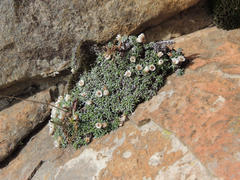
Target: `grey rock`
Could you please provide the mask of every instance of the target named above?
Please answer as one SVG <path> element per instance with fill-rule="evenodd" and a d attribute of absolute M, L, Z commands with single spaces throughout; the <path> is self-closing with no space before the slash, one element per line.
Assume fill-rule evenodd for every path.
<path fill-rule="evenodd" d="M 76 46 L 77 42 L 84 40 L 92 40 L 98 42 L 103 42 L 107 41 L 117 34 L 123 34 L 138 33 L 146 28 L 157 24 L 169 17 L 197 3 L 200 0 L 179 0 L 176 4 L 176 0 L 170 0 L 154 1 L 150 0 L 142 1 L 135 1 L 131 0 L 124 2 L 113 0 L 65 0 L 51 1 L 35 0 L 31 1 L 27 0 L 1 0 L 0 5 L 0 89 L 7 88 L 19 81 L 23 82 L 30 79 L 46 77 L 54 75 L 55 73 L 69 68 L 72 53 L 72 49 Z"/>

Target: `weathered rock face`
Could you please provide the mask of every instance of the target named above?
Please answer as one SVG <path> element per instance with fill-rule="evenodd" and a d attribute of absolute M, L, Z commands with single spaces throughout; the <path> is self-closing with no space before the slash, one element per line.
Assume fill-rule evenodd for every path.
<path fill-rule="evenodd" d="M 51 179 L 62 180 L 69 179 L 90 180 L 94 178 L 99 179 L 175 179 L 181 178 L 184 179 L 193 179 L 197 177 L 201 177 L 207 180 L 213 180 L 215 179 L 199 161 L 193 155 L 186 146 L 181 143 L 172 133 L 161 128 L 153 122 L 139 128 L 128 122 L 126 126 L 104 137 L 93 142 L 92 144 L 73 153 L 73 150 L 69 149 L 62 150 L 54 148 L 53 141 L 48 134 L 48 129 L 44 128 L 22 151 L 17 158 L 12 161 L 5 169 L 0 170 L 0 178 L 4 180 L 11 180 L 13 179 L 24 180 L 30 177 L 34 180 L 41 179 Z"/>
<path fill-rule="evenodd" d="M 214 28 L 209 28 L 177 39 L 176 47 L 181 47 L 189 58 L 194 59 L 183 76 L 172 75 L 168 79 L 166 84 L 155 97 L 139 106 L 126 124 L 121 128 L 102 138 L 94 140 L 89 146 L 82 148 L 74 152 L 71 148 L 61 150 L 53 148 L 53 140 L 48 134 L 48 129 L 44 128 L 19 154 L 8 166 L 0 170 L 0 179 L 6 180 L 17 179 L 26 179 L 30 177 L 34 179 L 94 179 L 142 179 L 146 180 L 153 179 L 162 180 L 189 179 L 224 180 L 239 180 L 240 159 L 239 157 L 240 149 L 239 138 L 240 140 L 239 112 L 240 102 L 239 98 L 240 86 L 240 30 L 225 31 Z"/>
<path fill-rule="evenodd" d="M 52 163 L 50 162 L 58 159 L 58 158 L 62 156 L 64 157 L 64 153 L 62 149 L 58 149 L 53 146 L 53 138 L 50 138 L 49 134 L 48 133 L 48 127 L 45 127 L 38 135 L 33 137 L 28 143 L 26 147 L 24 147 L 16 158 L 10 162 L 6 168 L 0 169 L 0 179 L 5 180 L 15 180 L 13 179 L 23 180 L 30 179 L 31 176 L 34 175 L 34 170 L 38 170 L 43 164 L 44 163 Z M 45 176 L 46 177 L 42 179 L 50 179 Z M 10 173 L 11 170 L 14 173 Z"/>
<path fill-rule="evenodd" d="M 21 140 L 33 130 L 38 124 L 43 122 L 50 113 L 50 108 L 49 110 L 48 105 L 44 104 L 35 103 L 27 101 L 23 101 L 12 106 L 0 112 L 0 162 L 6 158 L 14 149 L 18 144 L 20 140 Z M 45 90 L 27 99 L 28 100 L 38 101 L 42 102 L 49 103 L 51 99 L 49 92 L 49 90 Z"/>
<path fill-rule="evenodd" d="M 201 0 L 199 3 L 192 7 L 179 13 L 179 14 L 170 18 L 156 26 L 148 29 L 144 32 L 147 38 L 148 43 L 149 42 L 153 41 L 166 40 L 178 37 L 187 34 L 192 33 L 201 29 L 203 29 L 213 24 L 211 15 L 209 11 L 209 1 L 207 0 Z"/>
<path fill-rule="evenodd" d="M 240 179 L 239 168 L 240 170 L 240 145 L 239 141 L 240 137 L 240 113 L 239 109 L 240 105 L 240 33 L 239 29 L 232 31 L 225 31 L 214 28 L 209 28 L 177 39 L 176 47 L 182 47 L 186 55 L 193 59 L 192 63 L 187 70 L 185 75 L 181 77 L 173 76 L 168 79 L 167 85 L 162 88 L 157 96 L 151 100 L 139 106 L 132 120 L 138 124 L 147 119 L 151 119 L 156 123 L 176 134 L 192 151 L 201 162 L 215 175 L 221 178 L 234 180 Z"/>
<path fill-rule="evenodd" d="M 110 39 L 118 33 L 126 33 L 139 32 L 148 26 L 155 25 L 169 17 L 197 3 L 200 0 L 181 0 L 177 1 L 173 0 L 153 1 L 155 0 L 139 1 L 134 0 L 123 2 L 112 0 L 92 0 L 84 1 L 68 0 L 48 1 L 36 0 L 32 1 L 24 0 L 2 0 L 0 6 L 0 64 L 0 89 L 5 88 L 13 84 L 17 81 L 29 79 L 44 76 L 51 76 L 56 72 L 61 71 L 69 67 L 69 61 L 72 54 L 72 50 L 79 40 L 93 40 L 99 42 L 106 41 Z"/>

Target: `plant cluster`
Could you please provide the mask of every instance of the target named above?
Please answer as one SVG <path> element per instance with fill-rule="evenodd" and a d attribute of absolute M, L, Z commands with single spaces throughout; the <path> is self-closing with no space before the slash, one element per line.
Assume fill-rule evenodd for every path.
<path fill-rule="evenodd" d="M 141 33 L 138 37 L 132 36 L 124 36 L 118 35 L 115 41 L 109 43 L 96 52 L 97 58 L 91 70 L 83 72 L 80 76 L 79 80 L 69 94 L 63 96 L 59 96 L 54 108 L 52 109 L 51 120 L 49 124 L 50 132 L 55 138 L 55 145 L 58 147 L 65 147 L 70 143 L 76 148 L 90 143 L 92 138 L 100 137 L 116 129 L 124 124 L 128 117 L 135 109 L 138 104 L 147 100 L 154 96 L 157 92 L 164 84 L 165 77 L 178 69 L 181 75 L 183 71 L 181 69 L 186 61 L 181 49 L 176 50 L 170 47 L 174 42 L 172 41 L 165 41 L 145 43 L 145 35 Z"/>
<path fill-rule="evenodd" d="M 240 0 L 211 0 L 210 3 L 211 3 L 211 7 L 213 12 L 213 16 L 214 22 L 218 27 L 229 30 L 230 29 L 240 28 Z"/>

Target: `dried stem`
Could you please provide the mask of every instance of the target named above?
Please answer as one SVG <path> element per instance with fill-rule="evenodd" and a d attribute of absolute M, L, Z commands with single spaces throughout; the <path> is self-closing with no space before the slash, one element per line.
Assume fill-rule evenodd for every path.
<path fill-rule="evenodd" d="M 43 104 L 56 108 L 65 112 L 68 112 L 68 110 L 58 107 L 49 103 L 38 101 L 32 100 L 26 99 L 28 100 L 17 97 L 13 96 L 1 95 L 0 95 L 0 97 L 5 98 L 10 98 L 19 100 L 24 101 L 36 103 Z"/>

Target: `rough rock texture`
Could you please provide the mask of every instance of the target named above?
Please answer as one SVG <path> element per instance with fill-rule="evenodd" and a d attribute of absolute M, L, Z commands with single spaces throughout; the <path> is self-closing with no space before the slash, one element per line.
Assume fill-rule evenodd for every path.
<path fill-rule="evenodd" d="M 187 56 L 192 59 L 192 63 L 187 69 L 183 76 L 172 75 L 168 79 L 166 84 L 155 97 L 139 106 L 126 124 L 114 132 L 100 139 L 96 139 L 88 146 L 75 151 L 70 148 L 62 150 L 54 149 L 53 140 L 48 134 L 49 129 L 45 128 L 23 148 L 19 155 L 4 168 L 0 170 L 0 179 L 7 180 L 17 179 L 22 180 L 30 177 L 34 180 L 51 179 L 61 180 L 68 179 L 77 179 L 81 180 L 94 179 L 99 179 L 162 180 L 191 180 L 195 179 L 206 180 L 236 180 L 240 179 L 239 171 L 240 167 L 240 111 L 240 30 L 225 31 L 214 28 L 208 28 L 177 39 L 176 47 L 182 47 Z"/>
<path fill-rule="evenodd" d="M 133 0 L 122 2 L 115 0 L 90 0 L 86 1 L 80 0 L 68 0 L 48 1 L 36 0 L 32 1 L 26 0 L 1 0 L 0 9 L 0 89 L 8 87 L 18 81 L 25 81 L 32 78 L 54 76 L 54 72 L 63 70 L 69 68 L 69 61 L 71 57 L 73 48 L 77 46 L 77 42 L 86 39 L 100 42 L 109 40 L 118 33 L 126 33 L 139 32 L 148 27 L 159 23 L 169 17 L 197 3 L 200 0 L 168 0 L 156 1 L 152 0 L 140 1 Z"/>
<path fill-rule="evenodd" d="M 132 119 L 135 123 L 140 124 L 148 119 L 152 120 L 157 124 L 173 132 L 183 143 L 187 145 L 200 161 L 209 169 L 211 173 L 218 177 L 231 180 L 236 180 L 240 179 L 240 113 L 239 109 L 240 105 L 240 33 L 239 29 L 231 31 L 225 31 L 214 28 L 209 28 L 186 36 L 181 37 L 176 40 L 176 47 L 182 47 L 186 55 L 193 59 L 192 63 L 187 70 L 184 76 L 171 76 L 168 80 L 167 85 L 162 88 L 157 96 L 151 100 L 139 106 Z"/>
<path fill-rule="evenodd" d="M 50 162 L 55 160 L 63 155 L 63 151 L 62 149 L 58 149 L 53 146 L 53 138 L 50 138 L 49 134 L 48 133 L 48 127 L 46 126 L 38 135 L 34 136 L 22 150 L 16 158 L 10 162 L 6 168 L 0 169 L 0 179 L 5 180 L 25 180 L 34 175 L 34 171 L 41 167 L 44 163 Z"/>
<path fill-rule="evenodd" d="M 0 112 L 0 162 L 10 154 L 22 139 L 32 131 L 38 124 L 43 122 L 50 113 L 50 108 L 49 110 L 48 105 L 44 104 L 35 103 L 27 101 L 23 101 L 13 105 L 9 108 L 5 109 Z M 50 94 L 48 89 L 28 98 L 27 100 L 31 100 L 45 102 L 49 103 L 51 99 Z"/>
<path fill-rule="evenodd" d="M 100 139 L 94 141 L 92 144 L 73 153 L 71 149 L 60 150 L 53 147 L 53 141 L 48 135 L 48 129 L 43 129 L 22 151 L 17 158 L 12 161 L 5 169 L 0 170 L 0 179 L 5 180 L 11 180 L 13 179 L 24 180 L 32 176 L 32 180 L 54 179 L 58 180 L 73 179 L 83 180 L 102 179 L 129 179 L 133 180 L 142 179 L 167 179 L 171 180 L 182 179 L 194 179 L 201 176 L 204 180 L 213 180 L 218 178 L 213 177 L 201 163 L 194 156 L 172 133 L 161 128 L 153 122 L 151 122 L 141 127 L 137 127 L 131 123 L 127 123 L 126 126 Z"/>
<path fill-rule="evenodd" d="M 208 6 L 208 0 L 202 0 L 194 6 L 188 9 L 183 11 L 176 15 L 168 19 L 156 26 L 148 29 L 144 32 L 147 38 L 147 42 L 163 40 L 168 40 L 174 38 L 200 30 L 212 25 L 212 19 Z"/>

